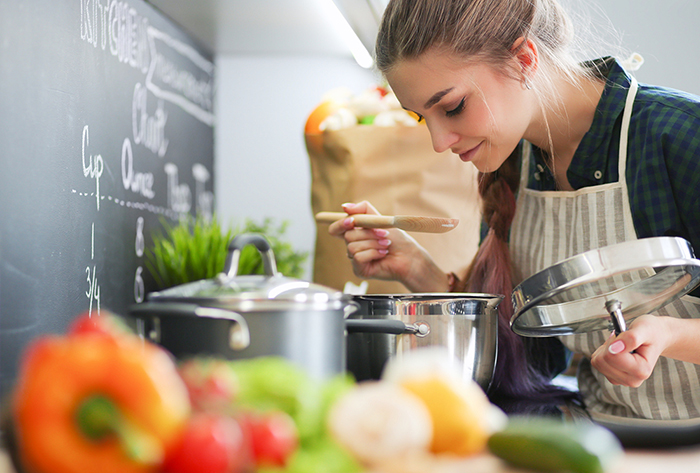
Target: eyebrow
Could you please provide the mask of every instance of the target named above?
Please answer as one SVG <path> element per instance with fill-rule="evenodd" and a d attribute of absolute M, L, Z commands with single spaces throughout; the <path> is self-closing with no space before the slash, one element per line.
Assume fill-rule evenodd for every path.
<path fill-rule="evenodd" d="M 454 87 L 449 88 L 436 93 L 425 103 L 423 107 L 426 109 L 428 109 L 440 101 L 442 97 L 443 97 L 454 89 Z"/>

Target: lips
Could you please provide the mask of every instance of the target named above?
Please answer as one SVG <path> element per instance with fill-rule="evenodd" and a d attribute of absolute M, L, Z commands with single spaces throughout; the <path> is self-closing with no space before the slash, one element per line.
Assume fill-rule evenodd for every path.
<path fill-rule="evenodd" d="M 459 154 L 460 159 L 464 162 L 471 162 L 475 156 L 482 146 L 483 145 L 483 141 L 478 144 L 478 145 L 471 149 L 467 151 L 460 153 Z"/>

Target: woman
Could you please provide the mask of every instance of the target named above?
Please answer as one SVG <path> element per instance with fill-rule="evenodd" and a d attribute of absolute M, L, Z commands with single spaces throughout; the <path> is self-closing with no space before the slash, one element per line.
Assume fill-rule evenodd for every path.
<path fill-rule="evenodd" d="M 462 291 L 510 294 L 514 284 L 564 258 L 595 248 L 644 237 L 667 235 L 682 236 L 700 249 L 700 210 L 695 193 L 700 186 L 700 97 L 635 82 L 612 57 L 581 64 L 574 61 L 569 50 L 572 36 L 569 20 L 555 0 L 391 0 L 385 12 L 376 44 L 377 63 L 404 108 L 426 120 L 436 152 L 450 150 L 479 170 L 484 219 L 489 228 L 465 282 L 443 272 L 417 243 L 403 232 L 355 228 L 352 217 L 331 224 L 330 234 L 344 238 L 355 272 L 361 277 L 399 280 L 412 292 Z M 579 389 L 590 412 L 653 419 L 700 418 L 700 300 L 689 295 L 654 314 L 641 317 L 616 338 L 602 332 L 560 338 L 567 348 L 586 357 L 579 367 Z M 532 396 L 544 390 L 544 374 L 555 374 L 551 368 L 530 358 L 529 369 L 523 369 L 524 341 L 509 330 L 510 304 L 501 304 L 499 360 L 492 400 Z M 347 214 L 378 213 L 368 202 L 344 205 Z"/>

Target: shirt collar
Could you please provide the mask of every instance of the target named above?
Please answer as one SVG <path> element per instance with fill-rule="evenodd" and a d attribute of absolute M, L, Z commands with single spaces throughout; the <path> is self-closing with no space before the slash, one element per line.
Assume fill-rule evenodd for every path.
<path fill-rule="evenodd" d="M 575 153 L 567 172 L 567 176 L 571 185 L 576 189 L 609 181 L 607 174 L 609 158 L 613 158 L 617 161 L 617 148 L 611 149 L 611 141 L 617 135 L 611 130 L 619 130 L 621 117 L 624 109 L 627 94 L 630 84 L 630 78 L 620 64 L 613 58 L 608 57 L 583 64 L 587 67 L 592 68 L 606 78 L 606 84 L 600 100 L 597 106 L 592 124 L 589 130 L 582 139 Z"/>

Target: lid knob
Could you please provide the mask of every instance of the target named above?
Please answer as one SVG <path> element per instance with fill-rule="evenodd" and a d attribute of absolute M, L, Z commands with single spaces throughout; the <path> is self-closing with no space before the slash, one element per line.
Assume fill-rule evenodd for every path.
<path fill-rule="evenodd" d="M 256 247 L 261 255 L 263 263 L 265 275 L 270 276 L 275 276 L 278 274 L 274 254 L 268 241 L 263 235 L 255 233 L 246 233 L 238 235 L 232 239 L 228 246 L 228 252 L 223 272 L 230 278 L 234 278 L 237 275 L 241 250 L 248 245 L 252 245 Z"/>

